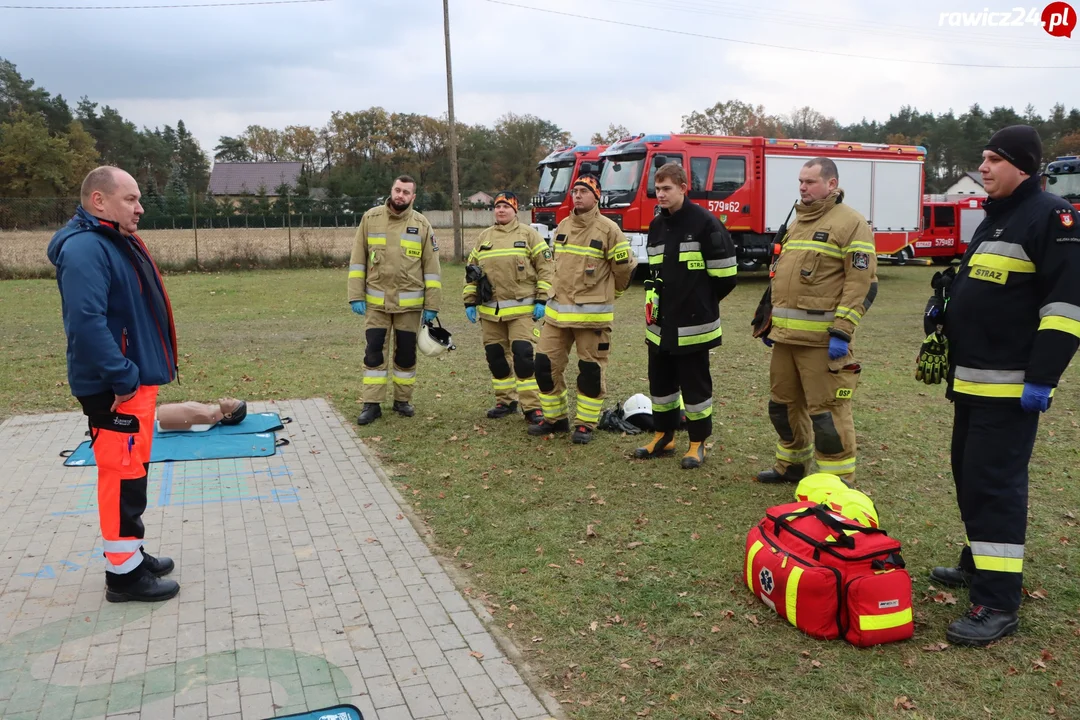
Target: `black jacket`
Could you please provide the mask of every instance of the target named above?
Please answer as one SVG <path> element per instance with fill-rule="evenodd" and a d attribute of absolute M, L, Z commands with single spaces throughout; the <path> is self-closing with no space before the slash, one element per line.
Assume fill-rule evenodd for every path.
<path fill-rule="evenodd" d="M 687 198 L 675 214 L 663 209 L 651 222 L 648 233 L 649 278 L 645 284 L 659 295 L 659 322 L 646 323 L 646 339 L 665 351 L 677 354 L 706 350 L 721 344 L 719 302 L 735 287 L 737 270 L 734 245 L 728 231 L 716 217 Z"/>
<path fill-rule="evenodd" d="M 945 332 L 950 345 L 949 397 L 958 402 L 1017 403 L 1025 382 L 1055 387 L 1080 343 L 1080 218 L 1066 200 L 1040 189 L 1038 176 L 1025 180 L 1009 197 L 985 202 L 986 217 L 977 228 L 951 287 L 945 317 Z"/>

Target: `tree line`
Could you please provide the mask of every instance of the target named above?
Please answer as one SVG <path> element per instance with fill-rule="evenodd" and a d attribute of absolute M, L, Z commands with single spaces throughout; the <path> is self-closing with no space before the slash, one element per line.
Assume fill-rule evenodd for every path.
<path fill-rule="evenodd" d="M 98 163 L 113 164 L 131 171 L 144 191 L 148 213 L 180 214 L 183 207 L 207 215 L 229 214 L 238 208 L 207 198 L 210 160 L 181 119 L 174 125 L 140 129 L 117 110 L 82 97 L 74 107 L 21 75 L 13 63 L 0 58 L 0 198 L 68 197 L 76 195 L 83 175 Z M 298 161 L 304 166 L 300 181 L 285 207 L 317 212 L 355 212 L 386 192 L 394 177 L 405 172 L 417 178 L 426 209 L 449 208 L 449 126 L 445 117 L 391 112 L 379 106 L 362 110 L 333 112 L 323 126 L 293 125 L 281 129 L 252 125 L 233 136 L 222 136 L 212 151 L 215 162 Z M 1021 122 L 1035 126 L 1043 137 L 1046 157 L 1080 152 L 1080 110 L 1058 103 L 1043 117 L 1029 104 L 1022 113 L 1005 106 L 986 111 L 976 103 L 958 116 L 953 110 L 936 114 L 905 105 L 883 122 L 864 119 L 848 126 L 808 106 L 783 114 L 772 114 L 762 106 L 731 99 L 684 115 L 680 131 L 684 132 L 925 145 L 927 191 L 940 191 L 979 164 L 982 147 L 996 128 Z M 506 113 L 491 126 L 458 124 L 460 186 L 463 194 L 511 189 L 526 199 L 536 187 L 536 163 L 554 148 L 575 143 L 570 133 L 553 122 L 533 115 Z M 276 188 L 267 188 L 240 204 L 239 211 L 265 215 L 281 209 L 265 196 L 280 194 Z M 626 127 L 614 123 L 589 138 L 592 143 L 610 143 L 630 134 Z"/>

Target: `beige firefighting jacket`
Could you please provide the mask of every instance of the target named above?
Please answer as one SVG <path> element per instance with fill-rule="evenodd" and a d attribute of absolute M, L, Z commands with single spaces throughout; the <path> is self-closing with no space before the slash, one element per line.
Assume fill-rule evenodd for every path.
<path fill-rule="evenodd" d="M 479 303 L 476 283 L 466 283 L 463 292 L 465 306 L 477 305 L 480 318 L 491 321 L 508 320 L 531 313 L 536 302 L 546 302 L 554 271 L 552 254 L 546 242 L 537 231 L 513 218 L 508 224 L 491 226 L 482 232 L 468 258 L 468 263 L 480 266 L 493 285 L 494 297 L 485 303 Z"/>
<path fill-rule="evenodd" d="M 411 207 L 398 215 L 388 204 L 367 210 L 357 230 L 349 267 L 348 284 L 348 301 L 365 300 L 369 307 L 392 313 L 426 310 L 438 311 L 441 297 L 441 274 L 438 247 L 430 224 L 424 216 Z"/>
<path fill-rule="evenodd" d="M 772 327 L 768 337 L 777 342 L 808 346 L 828 346 L 830 334 L 850 341 L 858 324 L 871 305 L 877 293 L 876 249 L 871 228 L 862 215 L 842 202 L 843 192 L 838 190 L 824 199 L 808 205 L 799 202 L 796 207 L 796 220 L 789 228 L 776 264 L 771 286 Z"/>
<path fill-rule="evenodd" d="M 597 206 L 583 214 L 572 213 L 556 228 L 554 241 L 555 273 L 545 312 L 545 321 L 557 327 L 611 328 L 613 321 L 614 300 L 628 288 L 637 263 L 626 237 L 615 223 L 601 214 Z"/>

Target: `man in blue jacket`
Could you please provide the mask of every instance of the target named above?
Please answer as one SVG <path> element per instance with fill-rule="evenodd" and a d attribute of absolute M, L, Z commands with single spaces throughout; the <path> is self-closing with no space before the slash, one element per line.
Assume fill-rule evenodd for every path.
<path fill-rule="evenodd" d="M 72 393 L 79 401 L 88 418 L 98 475 L 98 509 L 106 563 L 106 599 L 111 602 L 167 600 L 180 592 L 178 582 L 161 578 L 175 568 L 171 558 L 156 558 L 143 551 L 144 526 L 141 517 L 147 505 L 147 481 L 158 387 L 177 377 L 177 344 L 171 307 L 159 272 L 146 247 L 136 233 L 142 210 L 139 187 L 132 176 L 116 167 L 99 167 L 88 174 L 81 187 L 81 205 L 67 225 L 55 234 L 48 248 L 48 257 L 55 266 L 67 343 L 68 382 Z"/>

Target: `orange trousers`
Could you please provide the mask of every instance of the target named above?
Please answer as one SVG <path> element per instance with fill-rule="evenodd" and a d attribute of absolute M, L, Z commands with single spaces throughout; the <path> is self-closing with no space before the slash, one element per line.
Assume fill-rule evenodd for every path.
<path fill-rule="evenodd" d="M 115 412 L 111 411 L 111 395 L 95 396 L 94 401 L 80 400 L 89 419 L 93 449 L 98 475 L 97 489 L 99 518 L 107 571 L 116 574 L 129 574 L 141 564 L 144 533 L 142 516 L 147 504 L 148 469 L 153 437 L 158 386 L 141 386 L 133 398 L 119 405 Z"/>

